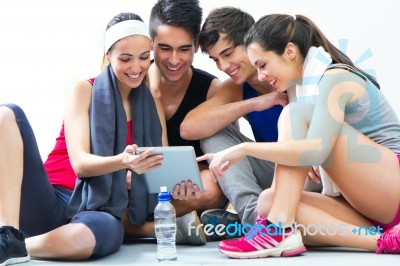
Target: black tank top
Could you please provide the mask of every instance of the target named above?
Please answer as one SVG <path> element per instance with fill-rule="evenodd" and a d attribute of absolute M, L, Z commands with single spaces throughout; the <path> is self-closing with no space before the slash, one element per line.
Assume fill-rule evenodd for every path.
<path fill-rule="evenodd" d="M 190 111 L 206 100 L 208 91 L 212 80 L 216 77 L 205 71 L 192 67 L 193 75 L 187 90 L 182 100 L 182 101 L 174 115 L 167 121 L 168 141 L 170 146 L 193 146 L 195 150 L 197 156 L 204 155 L 200 148 L 200 140 L 185 140 L 181 138 L 179 130 L 180 129 L 180 125 L 188 112 Z"/>

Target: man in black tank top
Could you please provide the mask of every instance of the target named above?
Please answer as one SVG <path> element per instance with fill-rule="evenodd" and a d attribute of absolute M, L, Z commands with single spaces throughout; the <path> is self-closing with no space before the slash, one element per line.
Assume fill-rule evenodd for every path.
<path fill-rule="evenodd" d="M 191 66 L 192 77 L 188 86 L 185 94 L 183 98 L 177 108 L 174 114 L 167 119 L 168 141 L 170 146 L 183 146 L 187 145 L 195 147 L 196 156 L 200 156 L 204 154 L 200 147 L 200 140 L 187 140 L 182 138 L 180 134 L 180 126 L 186 115 L 189 111 L 193 109 L 206 100 L 209 93 L 209 89 L 213 81 L 216 77 L 200 69 L 195 68 Z"/>
<path fill-rule="evenodd" d="M 194 146 L 197 156 L 203 155 L 199 141 L 190 141 L 182 138 L 180 132 L 180 125 L 187 113 L 213 95 L 219 82 L 215 76 L 192 66 L 194 55 L 198 48 L 198 39 L 202 18 L 202 11 L 197 0 L 161 0 L 156 3 L 151 12 L 150 19 L 150 34 L 153 42 L 154 60 L 148 72 L 147 84 L 154 97 L 161 99 L 167 123 L 168 139 L 170 146 Z M 191 184 L 177 186 L 173 193 L 173 201 L 177 214 L 177 244 L 205 244 L 205 236 L 201 229 L 199 236 L 194 229 L 189 237 L 188 228 L 192 222 L 199 222 L 198 214 L 207 209 L 222 208 L 226 203 L 226 199 L 217 183 L 210 177 L 208 165 L 204 164 L 199 165 L 204 188 L 204 192 L 200 192 L 196 185 L 193 192 Z"/>

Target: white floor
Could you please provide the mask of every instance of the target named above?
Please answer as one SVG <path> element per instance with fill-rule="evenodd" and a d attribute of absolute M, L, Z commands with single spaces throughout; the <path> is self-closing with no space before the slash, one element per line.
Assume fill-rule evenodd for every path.
<path fill-rule="evenodd" d="M 333 248 L 309 248 L 307 252 L 300 256 L 285 258 L 271 258 L 244 260 L 234 259 L 230 259 L 221 254 L 217 248 L 218 242 L 211 242 L 203 246 L 177 246 L 178 256 L 178 261 L 173 264 L 180 265 L 247 265 L 251 264 L 280 266 L 287 265 L 323 266 L 362 265 L 399 265 L 400 259 L 400 255 L 377 255 L 373 253 L 357 250 Z M 34 260 L 33 258 L 29 263 L 20 264 L 21 266 L 40 265 L 63 265 L 67 264 L 78 265 L 130 265 L 134 264 L 141 265 L 159 265 L 155 257 L 156 245 L 153 241 L 138 243 L 124 244 L 119 251 L 112 255 L 98 260 L 79 262 L 61 262 Z"/>

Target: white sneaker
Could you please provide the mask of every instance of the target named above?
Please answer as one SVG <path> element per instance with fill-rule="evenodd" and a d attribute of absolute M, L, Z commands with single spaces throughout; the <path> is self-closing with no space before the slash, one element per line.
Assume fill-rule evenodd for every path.
<path fill-rule="evenodd" d="M 193 211 L 176 219 L 177 223 L 176 242 L 177 245 L 206 245 L 206 238 L 202 227 L 197 225 L 200 225 L 200 221 L 196 211 Z"/>

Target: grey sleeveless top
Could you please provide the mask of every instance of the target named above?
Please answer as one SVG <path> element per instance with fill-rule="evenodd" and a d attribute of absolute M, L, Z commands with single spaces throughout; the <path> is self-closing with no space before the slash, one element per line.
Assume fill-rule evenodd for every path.
<path fill-rule="evenodd" d="M 345 108 L 345 121 L 360 132 L 367 136 L 375 142 L 391 150 L 396 154 L 400 154 L 400 122 L 394 110 L 383 94 L 370 79 L 355 69 L 349 69 L 349 66 L 341 64 L 334 64 L 327 68 L 343 68 L 347 69 L 363 78 L 366 82 L 366 92 L 362 97 Z"/>

